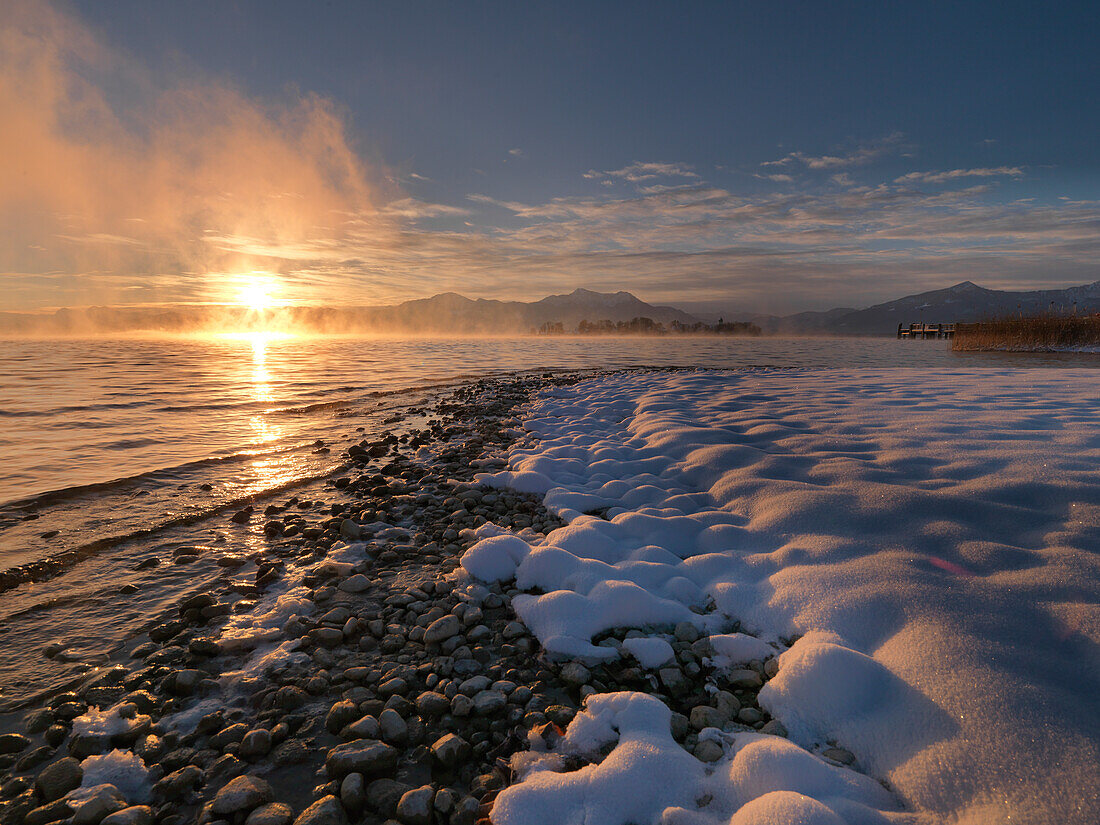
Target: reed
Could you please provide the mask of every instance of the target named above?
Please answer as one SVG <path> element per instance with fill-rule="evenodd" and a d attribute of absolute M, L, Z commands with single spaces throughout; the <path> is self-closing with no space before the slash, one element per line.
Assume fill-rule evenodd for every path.
<path fill-rule="evenodd" d="M 1083 316 L 1040 315 L 1027 317 L 1002 317 L 971 323 L 958 323 L 952 343 L 952 349 L 958 351 L 994 350 L 1009 351 L 1049 350 L 1087 346 L 1100 346 L 1100 314 Z"/>

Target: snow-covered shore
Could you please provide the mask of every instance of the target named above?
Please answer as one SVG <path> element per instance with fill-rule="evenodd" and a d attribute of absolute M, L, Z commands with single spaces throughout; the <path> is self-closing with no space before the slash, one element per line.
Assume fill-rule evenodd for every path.
<path fill-rule="evenodd" d="M 660 704 L 631 693 L 591 699 L 560 746 L 564 755 L 618 744 L 602 762 L 565 773 L 553 754 L 497 799 L 493 822 L 577 821 L 694 823 L 877 822 L 912 819 L 968 823 L 1097 821 L 1100 794 L 1100 374 L 1087 370 L 979 370 L 926 373 L 915 370 L 778 370 L 610 375 L 544 391 L 523 423 L 533 438 L 510 452 L 510 471 L 480 476 L 481 482 L 544 494 L 547 506 L 571 523 L 528 550 L 511 540 L 495 553 L 474 547 L 463 563 L 532 593 L 512 599 L 517 614 L 552 654 L 591 662 L 621 655 L 617 646 L 593 643 L 594 634 L 629 625 L 656 635 L 673 622 L 692 621 L 705 633 L 718 633 L 731 619 L 767 641 L 794 638 L 758 703 L 786 726 L 794 743 L 813 753 L 837 744 L 853 753 L 862 771 L 892 788 L 906 813 L 895 808 L 853 771 L 828 764 L 776 737 L 703 731 L 723 743 L 726 757 L 703 770 L 670 740 Z M 617 810 L 607 795 L 632 803 Z"/>

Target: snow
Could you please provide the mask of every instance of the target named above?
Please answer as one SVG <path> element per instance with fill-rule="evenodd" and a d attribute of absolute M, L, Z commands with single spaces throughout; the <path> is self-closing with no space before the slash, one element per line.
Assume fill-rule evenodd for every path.
<path fill-rule="evenodd" d="M 900 813 L 890 794 L 872 779 L 831 765 L 781 738 L 749 733 L 715 735 L 727 750 L 723 760 L 707 766 L 678 746 L 670 732 L 671 711 L 658 699 L 641 693 L 623 692 L 592 696 L 570 725 L 554 752 L 536 763 L 529 754 L 524 757 L 525 779 L 499 793 L 492 812 L 493 825 L 558 825 L 652 823 L 707 825 L 788 823 L 795 825 L 878 824 L 912 822 L 913 817 Z M 603 761 L 562 774 L 562 756 L 595 757 L 604 745 L 615 745 Z"/>
<path fill-rule="evenodd" d="M 479 580 L 490 583 L 514 578 L 517 566 L 530 551 L 532 547 L 517 536 L 504 535 L 486 537 L 465 552 L 460 560 L 462 568 Z"/>
<path fill-rule="evenodd" d="M 113 785 L 132 804 L 139 804 L 148 801 L 151 791 L 151 784 L 145 764 L 141 758 L 132 752 L 115 749 L 104 755 L 89 756 L 80 763 L 83 774 L 81 789 L 90 789 L 103 785 Z"/>
<path fill-rule="evenodd" d="M 628 638 L 623 641 L 623 646 L 638 662 L 643 668 L 652 669 L 659 668 L 671 660 L 674 656 L 674 652 L 671 646 L 666 640 L 654 637 L 648 638 Z"/>
<path fill-rule="evenodd" d="M 71 732 L 73 736 L 93 735 L 110 737 L 128 732 L 131 728 L 132 724 L 131 720 L 123 717 L 120 713 L 120 706 L 116 705 L 104 711 L 95 706 L 89 707 L 85 713 L 73 719 Z"/>
<path fill-rule="evenodd" d="M 834 743 L 854 753 L 861 771 L 890 785 L 905 807 L 931 822 L 1092 822 L 1100 804 L 1100 673 L 1095 654 L 1100 629 L 1100 374 L 1089 369 L 979 369 L 953 370 L 763 370 L 615 374 L 545 391 L 531 407 L 523 424 L 532 438 L 510 452 L 507 472 L 477 476 L 485 484 L 545 490 L 545 503 L 569 523 L 535 546 L 491 553 L 491 582 L 516 576 L 515 610 L 552 656 L 598 660 L 620 655 L 592 639 L 612 627 L 633 627 L 656 639 L 684 620 L 711 636 L 716 666 L 779 655 L 779 671 L 760 692 L 760 703 L 787 726 L 792 741 L 767 738 L 769 760 L 739 758 L 750 749 L 739 733 L 730 767 L 713 774 L 740 791 L 708 790 L 723 806 L 717 819 L 694 804 L 700 763 L 660 732 L 624 738 L 604 762 L 567 774 L 535 770 L 498 800 L 495 822 L 558 821 L 626 822 L 883 821 L 885 803 L 845 796 L 832 766 L 812 788 L 785 781 L 757 786 L 780 757 L 825 764 L 810 752 Z M 596 788 L 607 795 L 606 808 L 593 809 Z M 661 765 L 661 788 L 651 788 L 653 765 Z M 645 790 L 632 799 L 625 787 Z"/>

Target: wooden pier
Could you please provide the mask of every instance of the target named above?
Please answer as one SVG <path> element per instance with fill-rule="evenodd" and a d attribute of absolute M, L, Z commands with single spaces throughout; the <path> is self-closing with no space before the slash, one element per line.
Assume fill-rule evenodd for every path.
<path fill-rule="evenodd" d="M 907 326 L 899 323 L 897 330 L 897 338 L 922 339 L 930 339 L 953 338 L 955 334 L 956 324 L 952 323 L 940 323 L 936 324 L 912 323 Z"/>

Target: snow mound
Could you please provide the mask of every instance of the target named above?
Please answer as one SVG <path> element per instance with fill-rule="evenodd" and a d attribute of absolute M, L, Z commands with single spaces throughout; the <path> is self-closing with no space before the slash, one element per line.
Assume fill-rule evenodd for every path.
<path fill-rule="evenodd" d="M 972 825 L 1009 821 L 1091 823 L 1100 802 L 1100 669 L 1095 666 L 1100 624 L 1100 370 L 987 368 L 948 370 L 823 370 L 612 374 L 545 391 L 531 407 L 524 426 L 531 438 L 510 451 L 508 472 L 478 476 L 483 483 L 543 491 L 545 504 L 569 523 L 542 540 L 468 552 L 471 575 L 481 564 L 484 581 L 516 580 L 513 608 L 552 656 L 601 661 L 620 654 L 592 640 L 610 628 L 635 627 L 655 638 L 688 621 L 712 640 L 711 665 L 730 668 L 775 656 L 794 637 L 758 701 L 789 729 L 793 741 L 767 745 L 771 758 L 817 759 L 804 750 L 836 746 L 854 753 L 859 769 L 889 784 L 908 808 L 933 821 Z M 616 758 L 567 775 L 535 770 L 504 798 L 510 812 L 544 785 L 562 789 L 526 813 L 568 823 L 576 810 L 592 810 L 591 821 L 716 822 L 675 787 L 649 787 L 649 765 L 661 764 L 663 786 L 694 777 L 689 757 L 654 731 L 621 739 Z M 854 771 L 813 773 L 833 789 L 782 782 L 747 791 L 753 771 L 747 756 L 731 782 L 743 793 L 719 821 L 881 821 L 879 814 L 853 813 L 836 783 Z M 614 777 L 636 774 L 641 790 L 634 799 Z M 601 809 L 581 780 L 612 799 Z M 727 633 L 736 621 L 753 636 Z M 738 738 L 738 754 L 754 752 Z"/>
<path fill-rule="evenodd" d="M 628 638 L 623 641 L 623 646 L 638 662 L 643 668 L 652 669 L 658 668 L 669 662 L 674 656 L 674 651 L 670 644 L 663 639 L 652 637 L 650 638 Z"/>
<path fill-rule="evenodd" d="M 490 817 L 494 825 L 561 825 L 565 823 L 599 823 L 603 825 L 628 825 L 632 823 L 681 823 L 685 825 L 724 825 L 728 823 L 842 825 L 914 822 L 916 818 L 899 812 L 889 793 L 869 778 L 830 765 L 786 740 L 755 734 L 740 734 L 722 738 L 728 754 L 720 761 L 709 766 L 680 748 L 670 733 L 671 710 L 656 698 L 639 693 L 623 692 L 592 696 L 570 725 L 557 748 L 543 760 L 544 769 L 529 763 L 525 780 L 500 792 Z M 603 760 L 571 772 L 560 772 L 563 756 L 596 757 L 602 747 L 614 744 L 612 751 Z"/>

